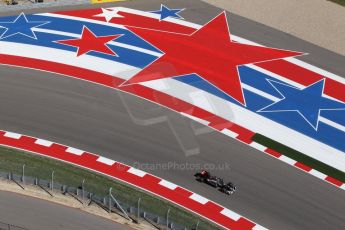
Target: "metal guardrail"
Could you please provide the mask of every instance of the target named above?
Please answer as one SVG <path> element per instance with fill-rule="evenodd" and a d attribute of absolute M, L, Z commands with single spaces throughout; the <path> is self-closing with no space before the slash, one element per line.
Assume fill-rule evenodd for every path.
<path fill-rule="evenodd" d="M 89 205 L 95 204 L 110 213 L 115 213 L 133 222 L 138 223 L 141 221 L 146 221 L 158 229 L 177 230 L 186 230 L 190 229 L 194 230 L 198 230 L 199 221 L 197 220 L 190 225 L 183 226 L 180 224 L 175 223 L 170 219 L 174 213 L 170 213 L 170 208 L 159 214 L 149 212 L 145 210 L 144 200 L 140 198 L 136 202 L 130 201 L 126 202 L 126 200 L 117 197 L 121 191 L 115 191 L 117 195 L 114 195 L 112 187 L 110 187 L 107 195 L 103 196 L 98 195 L 85 190 L 84 184 L 84 180 L 80 181 L 80 186 L 76 187 L 69 186 L 56 182 L 54 176 L 55 172 L 51 170 L 51 179 L 49 180 L 40 179 L 28 176 L 24 174 L 25 165 L 23 165 L 23 174 L 19 175 L 11 173 L 0 172 L 0 178 L 5 178 L 15 183 L 24 190 L 27 185 L 33 185 L 43 190 L 52 197 L 53 197 L 54 192 L 59 192 L 64 195 L 69 195 L 73 197 L 82 204 Z M 26 229 L 0 222 L 0 230 L 29 230 Z"/>

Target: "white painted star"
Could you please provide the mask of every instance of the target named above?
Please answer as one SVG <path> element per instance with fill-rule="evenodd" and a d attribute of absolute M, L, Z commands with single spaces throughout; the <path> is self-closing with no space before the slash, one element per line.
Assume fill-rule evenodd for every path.
<path fill-rule="evenodd" d="M 118 10 L 110 10 L 103 8 L 102 9 L 102 13 L 100 14 L 95 15 L 92 17 L 104 17 L 107 22 L 108 22 L 113 18 L 119 18 L 124 17 L 118 14 Z"/>

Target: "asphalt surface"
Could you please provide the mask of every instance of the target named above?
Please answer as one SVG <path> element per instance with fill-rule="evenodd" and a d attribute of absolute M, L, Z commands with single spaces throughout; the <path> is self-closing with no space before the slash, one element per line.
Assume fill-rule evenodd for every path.
<path fill-rule="evenodd" d="M 9 224 L 33 230 L 93 230 L 97 229 L 108 230 L 130 230 L 130 228 L 124 226 L 97 216 L 89 214 L 85 212 L 47 201 L 18 194 L 0 191 L 0 222 L 9 223 Z M 10 229 L 18 229 L 13 227 Z"/>
<path fill-rule="evenodd" d="M 144 169 L 198 193 L 227 207 L 271 229 L 342 229 L 345 224 L 345 193 L 339 189 L 268 156 L 237 141 L 215 132 L 195 136 L 191 141 L 200 150 L 199 154 L 186 157 L 168 123 L 164 122 L 147 125 L 150 121 L 134 122 L 130 117 L 122 99 L 116 91 L 89 83 L 52 74 L 18 68 L 0 66 L 0 129 L 8 130 L 51 140 L 85 150 L 101 154 L 107 157 L 133 165 L 135 162 L 148 163 L 150 167 Z M 298 50 L 289 46 L 309 48 L 308 52 L 321 55 L 310 55 L 311 62 L 320 66 L 327 65 L 332 72 L 344 75 L 340 63 L 344 63 L 344 57 L 295 39 L 285 34 L 242 18 L 230 14 L 232 31 L 236 34 L 260 42 L 264 39 L 270 46 Z M 213 165 L 220 167 L 211 171 L 218 175 L 234 182 L 238 188 L 238 192 L 229 198 L 208 186 L 195 182 L 192 175 L 196 170 L 176 169 L 185 166 L 187 162 L 202 167 Z M 214 17 L 220 10 L 198 1 L 163 1 L 173 8 L 183 6 L 190 9 L 183 16 L 188 20 L 200 23 Z M 132 96 L 122 95 L 127 101 L 138 102 L 142 107 L 131 108 L 132 114 L 150 114 L 157 111 L 152 104 Z M 138 9 L 155 9 L 158 1 L 120 3 L 123 5 L 134 5 Z M 166 114 L 170 119 L 179 120 L 179 116 L 166 109 L 158 114 Z M 156 170 L 152 168 L 151 164 L 164 164 L 170 162 L 175 168 L 164 169 L 158 165 Z M 231 170 L 224 166 L 225 162 L 230 164 Z M 267 40 L 260 37 L 265 35 Z M 186 121 L 186 128 L 190 124 Z M 291 43 L 290 38 L 296 43 Z M 152 119 L 158 121 L 163 119 Z"/>

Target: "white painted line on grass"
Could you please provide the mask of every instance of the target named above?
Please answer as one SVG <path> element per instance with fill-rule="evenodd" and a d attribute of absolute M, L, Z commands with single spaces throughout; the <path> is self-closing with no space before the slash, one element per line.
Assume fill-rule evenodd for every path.
<path fill-rule="evenodd" d="M 327 177 L 327 175 L 320 172 L 314 169 L 313 168 L 310 172 L 309 170 L 309 173 L 323 180 Z"/>
<path fill-rule="evenodd" d="M 105 164 L 111 166 L 117 162 L 115 161 L 101 156 L 97 159 L 97 162 L 100 162 Z"/>
<path fill-rule="evenodd" d="M 227 217 L 232 219 L 236 221 L 238 221 L 241 217 L 240 215 L 226 208 L 224 208 L 220 213 Z"/>
<path fill-rule="evenodd" d="M 49 147 L 53 145 L 53 142 L 41 139 L 37 139 L 35 142 L 35 144 L 47 147 Z"/>
<path fill-rule="evenodd" d="M 23 135 L 11 132 L 7 132 L 3 135 L 6 137 L 14 139 L 20 139 L 22 136 Z"/>
<path fill-rule="evenodd" d="M 207 203 L 209 201 L 208 199 L 197 194 L 193 193 L 189 198 L 193 200 L 198 202 L 199 203 L 203 204 L 203 205 Z"/>
<path fill-rule="evenodd" d="M 128 172 L 135 175 L 140 177 L 144 177 L 147 173 L 141 170 L 131 167 L 127 172 Z"/>
<path fill-rule="evenodd" d="M 158 183 L 164 187 L 168 188 L 172 190 L 176 189 L 178 186 L 175 184 L 165 180 L 162 180 Z"/>
<path fill-rule="evenodd" d="M 82 150 L 70 147 L 69 146 L 66 150 L 66 152 L 80 156 L 85 152 Z"/>

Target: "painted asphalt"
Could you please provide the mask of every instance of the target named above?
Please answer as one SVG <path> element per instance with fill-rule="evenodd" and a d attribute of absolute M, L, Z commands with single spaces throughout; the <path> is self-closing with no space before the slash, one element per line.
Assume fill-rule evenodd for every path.
<path fill-rule="evenodd" d="M 238 191 L 233 197 L 228 197 L 205 185 L 194 181 L 193 176 L 194 170 L 147 170 L 152 173 L 194 191 L 231 209 L 270 229 L 338 229 L 345 224 L 345 218 L 341 214 L 345 207 L 344 201 L 345 193 L 341 190 L 320 180 L 293 168 L 239 142 L 217 133 L 204 134 L 195 137 L 202 153 L 189 157 L 185 157 L 167 123 L 162 123 L 149 126 L 141 126 L 133 123 L 117 93 L 112 90 L 81 81 L 58 77 L 56 75 L 1 66 L 0 71 L 4 74 L 0 80 L 0 125 L 1 129 L 27 134 L 54 141 L 92 152 L 100 153 L 105 156 L 131 165 L 135 162 L 148 163 L 164 163 L 168 162 L 205 164 L 209 163 L 220 164 L 226 162 L 230 163 L 231 170 L 215 170 L 216 174 L 232 181 L 238 186 Z"/>
<path fill-rule="evenodd" d="M 101 154 L 110 158 L 133 165 L 134 162 L 148 163 L 183 162 L 204 164 L 209 163 L 219 164 L 225 162 L 230 164 L 232 170 L 217 170 L 216 174 L 232 181 L 238 186 L 238 193 L 231 197 L 227 197 L 208 187 L 193 180 L 193 170 L 145 170 L 185 187 L 217 202 L 266 227 L 273 229 L 341 229 L 345 222 L 345 217 L 341 215 L 345 207 L 345 192 L 293 168 L 243 144 L 217 133 L 210 133 L 197 136 L 196 140 L 201 150 L 201 154 L 185 158 L 166 122 L 149 126 L 140 126 L 133 123 L 117 93 L 109 89 L 76 80 L 57 77 L 53 74 L 48 74 L 35 71 L 5 67 L 0 67 L 1 76 L 0 81 L 0 128 L 47 139 Z M 241 18 L 230 15 L 238 20 L 240 24 L 232 18 L 233 33 L 260 42 L 261 34 L 266 34 L 272 44 L 263 43 L 267 45 L 289 48 L 281 38 L 278 43 L 275 39 L 286 35 Z M 341 75 L 343 70 L 336 64 L 342 62 L 343 58 L 311 45 L 307 46 L 288 36 L 284 39 L 296 41 L 292 50 L 298 50 L 297 46 L 310 47 L 312 54 L 307 61 L 322 67 L 326 65 L 331 67 L 326 69 Z M 219 10 L 195 1 L 189 1 L 183 5 L 193 10 L 186 11 L 185 19 L 200 23 L 213 17 Z M 157 6 L 157 1 L 147 1 L 143 3 L 135 3 L 138 9 L 151 9 Z M 172 7 L 180 7 L 183 1 L 168 1 Z M 254 38 L 250 37 L 254 26 L 257 32 Z M 127 6 L 135 2 L 122 3 Z M 327 65 L 333 60 L 334 65 Z M 235 27 L 242 25 L 241 29 Z M 331 60 L 326 58 L 332 56 Z"/>
<path fill-rule="evenodd" d="M 44 230 L 89 230 L 99 229 L 106 230 L 116 229 L 121 230 L 129 230 L 130 228 L 124 226 L 105 219 L 87 213 L 76 209 L 57 204 L 47 201 L 18 194 L 0 191 L 0 221 L 27 228 L 27 229 Z"/>

